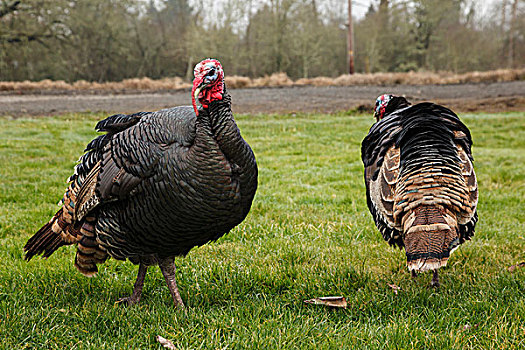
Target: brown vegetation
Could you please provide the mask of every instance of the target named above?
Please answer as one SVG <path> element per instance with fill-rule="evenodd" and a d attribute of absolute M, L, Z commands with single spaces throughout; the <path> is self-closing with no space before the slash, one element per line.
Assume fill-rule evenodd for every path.
<path fill-rule="evenodd" d="M 525 80 L 525 69 L 501 69 L 492 71 L 455 74 L 448 72 L 437 72 L 380 73 L 366 74 L 342 75 L 336 78 L 320 77 L 305 79 L 300 79 L 294 82 L 284 73 L 275 73 L 271 75 L 253 79 L 241 76 L 226 76 L 226 85 L 230 88 L 273 87 L 310 85 L 315 86 L 393 85 L 435 85 L 473 83 L 483 83 Z M 164 91 L 190 88 L 191 84 L 178 77 L 155 80 L 145 77 L 124 80 L 120 82 L 110 82 L 100 83 L 81 80 L 71 83 L 60 81 L 43 80 L 38 82 L 27 81 L 19 82 L 0 82 L 0 91 L 18 93 L 54 91 L 107 91 L 111 92 L 134 91 Z"/>
<path fill-rule="evenodd" d="M 36 82 L 32 81 L 12 82 L 0 82 L 0 91 L 25 92 L 50 91 L 113 91 L 136 90 L 154 91 L 165 90 L 174 90 L 192 87 L 190 83 L 185 82 L 178 77 L 155 80 L 145 77 L 141 78 L 126 79 L 120 82 L 107 82 L 103 83 L 91 82 L 80 80 L 73 83 L 67 83 L 61 80 L 57 81 L 48 80 L 48 79 Z"/>
<path fill-rule="evenodd" d="M 342 75 L 334 79 L 324 77 L 320 77 L 308 79 L 300 79 L 295 82 L 296 85 L 330 86 L 375 85 L 436 85 L 491 82 L 501 82 L 521 80 L 525 80 L 525 69 L 499 69 L 499 70 L 480 72 L 472 72 L 461 74 L 456 74 L 449 72 L 424 72 L 390 73 L 359 74 L 349 75 Z"/>

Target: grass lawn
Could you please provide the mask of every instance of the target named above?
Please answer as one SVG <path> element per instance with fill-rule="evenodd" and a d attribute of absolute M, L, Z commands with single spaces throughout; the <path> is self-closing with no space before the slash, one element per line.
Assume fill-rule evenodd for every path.
<path fill-rule="evenodd" d="M 525 259 L 525 113 L 460 115 L 471 130 L 475 144 L 473 150 L 480 191 L 479 221 L 474 238 L 460 247 L 452 256 L 447 267 L 440 270 L 442 288 L 436 290 L 427 288 L 432 274 L 421 275 L 413 282 L 406 268 L 404 252 L 387 246 L 375 226 L 366 206 L 360 144 L 372 123 L 373 117 L 348 115 L 242 116 L 236 118 L 244 136 L 257 156 L 260 172 L 259 188 L 251 211 L 245 222 L 217 242 L 192 250 L 186 258 L 177 259 L 179 288 L 189 310 L 186 314 L 176 310 L 159 269 L 154 267 L 148 272 L 141 304 L 131 307 L 116 306 L 115 300 L 130 293 L 138 268 L 128 262 L 107 261 L 95 278 L 85 278 L 73 267 L 74 247 L 62 248 L 47 260 L 37 258 L 28 263 L 23 260 L 23 246 L 28 238 L 54 214 L 76 160 L 89 140 L 95 136 L 94 124 L 105 115 L 69 115 L 55 118 L 0 120 L 0 349 L 116 349 L 161 348 L 154 338 L 157 334 L 172 340 L 178 349 L 275 348 L 502 349 L 525 349 L 525 267 L 510 273 L 506 268 Z M 331 295 L 345 295 L 349 303 L 348 309 L 330 309 L 303 304 L 304 299 Z M 397 295 L 388 284 L 401 286 Z"/>

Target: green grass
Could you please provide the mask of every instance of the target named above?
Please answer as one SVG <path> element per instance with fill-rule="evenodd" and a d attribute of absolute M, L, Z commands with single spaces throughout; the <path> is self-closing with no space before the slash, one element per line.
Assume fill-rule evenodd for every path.
<path fill-rule="evenodd" d="M 372 123 L 372 118 L 345 115 L 241 116 L 238 121 L 244 137 L 253 146 L 260 169 L 259 189 L 251 211 L 245 222 L 217 242 L 192 250 L 186 258 L 177 259 L 179 288 L 189 309 L 187 314 L 175 310 L 159 269 L 153 267 L 147 275 L 142 303 L 131 308 L 114 305 L 115 300 L 130 293 L 138 268 L 127 262 L 107 261 L 95 278 L 85 278 L 73 267 L 74 247 L 62 248 L 47 260 L 35 259 L 28 263 L 23 260 L 22 248 L 26 241 L 57 209 L 56 204 L 65 189 L 65 181 L 87 142 L 94 136 L 93 125 L 104 115 L 70 115 L 56 118 L 0 120 L 0 347 L 5 349 L 42 348 L 107 349 L 160 348 L 154 337 L 158 334 L 173 341 L 179 349 L 212 348 L 331 348 L 454 349 L 525 348 L 525 267 L 510 273 L 508 267 L 525 259 L 525 113 L 461 115 L 473 133 L 475 164 L 480 188 L 479 221 L 474 239 L 460 247 L 440 274 L 442 286 L 439 290 L 428 289 L 429 273 L 412 282 L 405 265 L 404 252 L 390 247 L 381 238 L 366 207 L 359 145 Z M 302 300 L 327 295 L 345 295 L 350 308 L 334 310 L 304 304 Z M 397 295 L 388 287 L 389 282 L 402 288 Z"/>

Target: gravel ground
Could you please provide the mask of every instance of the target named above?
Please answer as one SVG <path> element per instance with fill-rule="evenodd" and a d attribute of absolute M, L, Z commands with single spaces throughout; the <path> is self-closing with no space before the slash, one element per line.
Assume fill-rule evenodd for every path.
<path fill-rule="evenodd" d="M 314 112 L 330 113 L 354 109 L 370 111 L 377 95 L 387 92 L 406 96 L 411 102 L 432 101 L 443 104 L 459 112 L 483 111 L 488 112 L 515 111 L 525 111 L 525 81 L 450 85 L 430 85 L 420 86 L 406 85 L 384 86 L 342 86 L 320 87 L 306 86 L 296 87 L 231 89 L 234 113 L 281 113 Z M 26 95 L 6 94 L 0 95 L 0 115 L 17 117 L 25 115 L 42 116 L 78 112 L 126 113 L 155 110 L 172 106 L 190 104 L 190 90 L 180 90 L 170 92 L 144 93 L 130 91 L 117 94 L 108 94 L 104 92 L 98 92 L 94 94 L 68 93 L 57 92 Z"/>

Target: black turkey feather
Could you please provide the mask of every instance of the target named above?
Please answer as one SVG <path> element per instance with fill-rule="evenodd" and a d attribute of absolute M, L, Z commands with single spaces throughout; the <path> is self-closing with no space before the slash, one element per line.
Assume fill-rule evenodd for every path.
<path fill-rule="evenodd" d="M 224 86 L 222 68 L 217 60 L 207 59 L 196 65 L 193 95 L 203 104 L 199 110 L 195 105 L 127 115 L 117 114 L 100 121 L 96 126 L 97 131 L 107 132 L 90 142 L 70 178 L 70 185 L 63 197 L 62 207 L 53 218 L 34 235 L 25 246 L 27 260 L 38 254 L 49 256 L 62 245 L 77 244 L 75 265 L 81 273 L 91 277 L 98 271 L 97 266 L 109 257 L 121 260 L 127 259 L 140 266 L 132 297 L 122 299 L 128 303 L 135 303 L 139 301 L 147 266 L 158 264 L 163 272 L 176 305 L 183 306 L 175 281 L 173 260 L 175 256 L 185 256 L 192 248 L 217 239 L 242 222 L 249 212 L 257 186 L 257 166 L 252 150 L 242 137 L 231 112 L 231 98 Z"/>
<path fill-rule="evenodd" d="M 362 158 L 365 169 L 365 181 L 368 207 L 380 232 L 388 243 L 405 249 L 408 267 L 413 273 L 434 270 L 433 285 L 438 285 L 438 268 L 445 266 L 452 251 L 474 234 L 475 225 L 478 219 L 477 212 L 478 190 L 471 151 L 472 141 L 470 132 L 455 113 L 445 107 L 431 103 L 422 103 L 412 106 L 402 97 L 382 94 L 376 102 L 376 121 L 362 143 Z"/>

